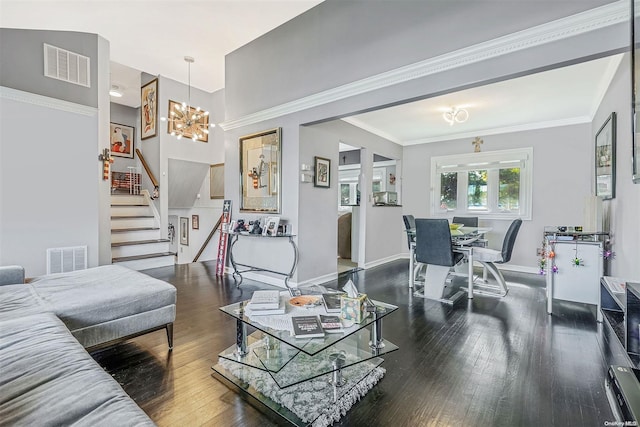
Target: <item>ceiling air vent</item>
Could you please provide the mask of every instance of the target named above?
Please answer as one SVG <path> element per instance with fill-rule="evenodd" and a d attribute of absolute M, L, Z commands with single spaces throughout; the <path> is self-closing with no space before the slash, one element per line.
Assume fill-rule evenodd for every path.
<path fill-rule="evenodd" d="M 50 45 L 44 43 L 44 75 L 50 77 L 86 87 L 90 87 L 90 81 L 89 77 L 90 67 L 90 58 L 85 56 Z"/>
<path fill-rule="evenodd" d="M 51 248 L 47 249 L 47 274 L 68 272 L 87 268 L 87 246 L 79 246 L 75 247 Z"/>

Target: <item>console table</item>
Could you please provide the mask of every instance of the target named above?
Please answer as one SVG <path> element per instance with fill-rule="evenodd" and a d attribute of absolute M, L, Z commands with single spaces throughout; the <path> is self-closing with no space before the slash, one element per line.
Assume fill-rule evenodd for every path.
<path fill-rule="evenodd" d="M 552 314 L 552 301 L 556 299 L 587 304 L 598 305 L 599 299 L 599 280 L 606 272 L 604 256 L 605 245 L 607 244 L 609 234 L 605 232 L 572 232 L 544 231 L 545 253 L 548 258 L 546 265 L 546 286 L 547 308 L 548 314 Z M 580 261 L 577 265 L 575 261 L 576 258 Z"/>
<path fill-rule="evenodd" d="M 283 315 L 248 317 L 244 308 L 247 301 L 224 306 L 219 309 L 236 320 L 236 343 L 220 353 L 218 363 L 212 367 L 214 377 L 239 393 L 259 409 L 271 414 L 276 414 L 296 426 L 310 425 L 314 420 L 303 420 L 288 408 L 286 403 L 274 401 L 273 395 L 282 397 L 285 402 L 298 401 L 299 386 L 312 380 L 322 379 L 320 393 L 327 398 L 320 405 L 323 410 L 331 408 L 343 397 L 369 376 L 383 362 L 382 355 L 397 350 L 397 346 L 382 337 L 382 318 L 397 310 L 396 306 L 377 301 L 370 301 L 368 307 L 369 315 L 362 322 L 343 329 L 342 333 L 326 333 L 323 338 L 300 339 L 292 336 L 289 329 L 265 326 L 266 324 L 283 326 L 292 315 L 308 315 L 327 314 L 323 305 L 308 309 L 289 305 L 289 295 L 283 290 L 281 297 L 286 305 L 287 314 Z M 250 378 L 255 377 L 256 371 L 262 377 L 256 384 L 252 384 Z M 247 334 L 248 326 L 256 329 L 253 333 Z"/>
<path fill-rule="evenodd" d="M 230 232 L 231 240 L 229 251 L 229 258 L 234 270 L 232 274 L 234 279 L 237 283 L 237 287 L 239 287 L 243 280 L 242 273 L 254 271 L 264 271 L 279 275 L 285 276 L 284 283 L 287 289 L 291 289 L 288 284 L 289 279 L 291 279 L 297 267 L 298 259 L 298 249 L 294 240 L 295 234 L 281 234 L 273 236 L 268 236 L 260 234 L 252 234 L 245 232 Z M 288 272 L 279 271 L 244 263 L 240 263 L 235 260 L 233 250 L 235 245 L 240 237 L 260 239 L 267 239 L 263 241 L 272 241 L 276 240 L 287 239 L 293 250 L 293 258 L 291 268 Z M 238 267 L 243 267 L 246 269 L 240 270 Z"/>

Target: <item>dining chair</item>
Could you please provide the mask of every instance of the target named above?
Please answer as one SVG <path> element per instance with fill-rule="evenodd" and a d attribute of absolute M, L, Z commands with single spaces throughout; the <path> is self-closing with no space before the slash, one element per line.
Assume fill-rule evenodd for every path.
<path fill-rule="evenodd" d="M 502 246 L 500 251 L 492 249 L 479 247 L 473 249 L 473 259 L 483 265 L 495 278 L 499 286 L 497 289 L 499 293 L 497 294 L 482 292 L 478 292 L 492 295 L 501 296 L 505 296 L 508 292 L 507 284 L 501 272 L 495 264 L 502 264 L 510 261 L 516 238 L 522 223 L 522 219 L 515 219 L 510 225 L 505 235 Z M 486 288 L 493 289 L 495 288 L 485 286 Z"/>
<path fill-rule="evenodd" d="M 454 216 L 452 220 L 452 223 L 456 223 L 461 224 L 466 227 L 478 227 L 478 217 L 462 217 Z"/>
<path fill-rule="evenodd" d="M 415 219 L 413 215 L 403 215 L 403 219 L 405 227 L 405 231 L 407 231 L 407 235 L 408 245 L 409 249 L 411 249 L 411 244 L 415 242 L 415 235 L 408 234 L 408 230 L 413 229 L 415 229 L 416 225 L 415 224 Z"/>
<path fill-rule="evenodd" d="M 418 292 L 414 295 L 451 304 L 464 295 L 464 292 L 459 292 L 450 298 L 445 298 L 445 289 L 450 269 L 463 259 L 463 254 L 453 251 L 448 219 L 416 219 L 416 245 L 415 250 L 416 262 L 427 266 L 424 278 L 424 287 L 422 293 Z"/>

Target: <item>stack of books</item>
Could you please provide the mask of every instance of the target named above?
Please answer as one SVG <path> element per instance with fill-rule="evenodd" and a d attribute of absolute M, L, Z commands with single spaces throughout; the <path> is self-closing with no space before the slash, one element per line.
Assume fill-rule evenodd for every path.
<path fill-rule="evenodd" d="M 252 298 L 246 306 L 247 314 L 252 315 L 266 315 L 285 314 L 285 305 L 283 299 L 280 298 L 280 291 L 274 290 L 259 290 L 254 292 Z"/>

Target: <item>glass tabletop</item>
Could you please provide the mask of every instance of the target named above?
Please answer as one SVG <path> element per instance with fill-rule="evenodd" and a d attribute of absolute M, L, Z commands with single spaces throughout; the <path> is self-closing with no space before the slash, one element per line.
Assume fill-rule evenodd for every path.
<path fill-rule="evenodd" d="M 362 330 L 375 321 L 372 312 L 360 323 L 353 323 L 342 328 L 341 332 L 333 333 L 325 333 L 324 337 L 318 338 L 297 338 L 291 335 L 291 316 L 338 315 L 340 313 L 328 313 L 323 305 L 316 306 L 311 308 L 297 307 L 289 304 L 289 297 L 282 293 L 281 298 L 285 299 L 285 314 L 281 314 L 249 317 L 245 308 L 247 301 L 232 304 L 219 308 L 225 313 L 271 336 L 308 355 L 314 355 L 324 350 Z M 381 319 L 399 308 L 393 305 L 374 300 L 369 300 L 376 307 L 377 317 Z"/>
<path fill-rule="evenodd" d="M 474 235 L 481 235 L 492 231 L 492 229 L 488 227 L 468 227 L 464 226 L 454 230 L 450 228 L 450 231 L 452 238 L 461 237 L 466 237 Z M 415 236 L 416 232 L 416 228 L 405 229 L 407 233 L 412 236 Z"/>

